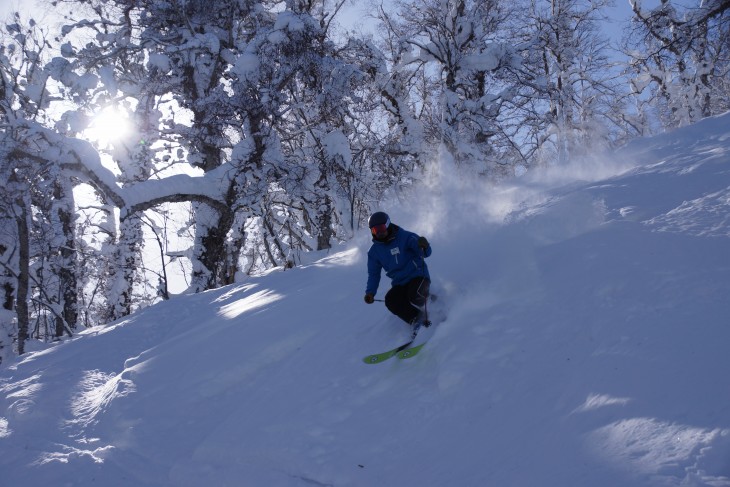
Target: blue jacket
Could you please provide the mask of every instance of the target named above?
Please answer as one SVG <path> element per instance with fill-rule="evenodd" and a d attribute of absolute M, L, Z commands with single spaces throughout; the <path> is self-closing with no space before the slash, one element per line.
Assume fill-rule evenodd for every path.
<path fill-rule="evenodd" d="M 391 233 L 386 242 L 373 239 L 373 243 L 368 252 L 368 278 L 366 292 L 375 296 L 379 285 L 381 276 L 381 270 L 385 269 L 387 275 L 392 281 L 392 285 L 403 285 L 418 277 L 425 277 L 431 279 L 424 258 L 431 255 L 432 251 L 430 246 L 424 251 L 416 244 L 419 238 L 417 234 L 407 231 L 392 224 Z"/>

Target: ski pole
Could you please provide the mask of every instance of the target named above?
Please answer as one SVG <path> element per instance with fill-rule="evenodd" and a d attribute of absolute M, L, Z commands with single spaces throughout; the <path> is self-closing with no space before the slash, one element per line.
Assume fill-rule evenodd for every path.
<path fill-rule="evenodd" d="M 428 317 L 427 303 L 428 303 L 430 292 L 430 287 L 429 285 L 429 290 L 426 296 L 425 295 L 424 308 L 424 320 L 427 324 L 429 322 Z M 422 248 L 421 256 L 422 264 L 424 270 L 424 272 L 426 268 L 425 259 L 425 250 L 427 249 Z M 425 282 L 425 278 L 424 276 L 424 280 Z"/>

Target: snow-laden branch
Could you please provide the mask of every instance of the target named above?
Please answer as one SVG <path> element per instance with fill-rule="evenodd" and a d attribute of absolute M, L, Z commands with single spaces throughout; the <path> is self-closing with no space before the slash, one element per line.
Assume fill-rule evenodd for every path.
<path fill-rule="evenodd" d="M 98 153 L 90 143 L 79 139 L 65 138 L 63 141 L 65 152 L 59 147 L 59 163 L 63 169 L 74 171 L 80 179 L 87 181 L 97 188 L 104 196 L 120 209 L 126 206 L 125 200 L 120 192 L 120 188 L 112 171 L 103 166 Z"/>
<path fill-rule="evenodd" d="M 227 171 L 214 171 L 202 176 L 177 175 L 155 180 L 150 180 L 126 186 L 120 186 L 114 173 L 102 164 L 100 156 L 92 144 L 84 140 L 62 136 L 42 126 L 26 124 L 25 128 L 34 133 L 45 141 L 46 149 L 31 151 L 17 146 L 10 155 L 42 162 L 57 163 L 60 167 L 97 188 L 107 200 L 120 210 L 122 219 L 131 214 L 149 209 L 162 203 L 185 202 L 196 201 L 205 203 L 219 211 L 225 211 L 227 207 L 224 201 L 224 192 L 227 187 Z"/>
<path fill-rule="evenodd" d="M 176 175 L 160 179 L 146 181 L 121 188 L 121 192 L 126 203 L 126 208 L 129 213 L 134 213 L 148 209 L 163 203 L 198 201 L 205 203 L 219 211 L 226 211 L 228 207 L 224 200 L 223 188 L 228 186 L 224 176 L 218 171 L 212 171 L 203 176 Z"/>

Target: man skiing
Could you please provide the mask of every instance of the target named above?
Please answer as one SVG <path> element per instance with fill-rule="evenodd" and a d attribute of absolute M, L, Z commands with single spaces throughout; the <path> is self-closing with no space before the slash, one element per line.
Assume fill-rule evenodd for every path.
<path fill-rule="evenodd" d="M 364 301 L 369 304 L 373 303 L 380 281 L 382 268 L 391 281 L 392 288 L 385 294 L 385 305 L 394 314 L 416 328 L 421 325 L 424 318 L 422 314 L 429 294 L 430 276 L 424 259 L 432 254 L 432 250 L 427 239 L 391 223 L 389 216 L 381 211 L 371 214 L 369 222 L 373 243 L 368 252 L 368 277 Z"/>

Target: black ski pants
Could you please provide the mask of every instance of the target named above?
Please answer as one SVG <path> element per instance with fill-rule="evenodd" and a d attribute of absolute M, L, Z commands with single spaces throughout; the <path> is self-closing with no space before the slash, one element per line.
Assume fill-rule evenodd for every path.
<path fill-rule="evenodd" d="M 398 316 L 407 323 L 411 323 L 421 315 L 427 299 L 429 295 L 430 281 L 422 276 L 409 281 L 406 285 L 397 285 L 392 287 L 385 296 L 385 305 L 392 313 Z"/>

